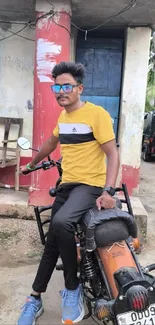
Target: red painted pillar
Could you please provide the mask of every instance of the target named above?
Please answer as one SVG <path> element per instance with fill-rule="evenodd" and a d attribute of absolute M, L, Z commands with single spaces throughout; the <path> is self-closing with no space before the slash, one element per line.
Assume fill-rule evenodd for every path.
<path fill-rule="evenodd" d="M 36 26 L 36 45 L 35 58 L 34 81 L 34 100 L 33 133 L 33 148 L 40 148 L 45 140 L 51 135 L 56 123 L 58 117 L 61 111 L 50 88 L 53 82 L 51 75 L 51 72 L 54 65 L 62 61 L 69 61 L 70 55 L 70 17 L 69 6 L 63 4 L 62 7 L 59 1 L 59 8 L 55 5 L 56 14 L 52 17 L 49 16 L 39 19 Z M 47 171 L 42 171 L 33 172 L 32 175 L 31 185 L 29 197 L 29 205 L 42 205 L 52 203 L 48 193 L 50 187 L 54 186 L 58 176 L 56 168 L 52 169 Z M 40 6 L 40 1 L 38 0 L 37 18 L 51 10 L 51 6 L 46 2 Z M 58 159 L 60 156 L 60 151 L 59 148 L 52 154 L 52 159 Z"/>

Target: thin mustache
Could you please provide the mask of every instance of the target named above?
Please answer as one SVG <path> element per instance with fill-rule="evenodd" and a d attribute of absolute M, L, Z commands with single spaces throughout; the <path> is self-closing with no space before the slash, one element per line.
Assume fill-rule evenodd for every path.
<path fill-rule="evenodd" d="M 56 98 L 58 99 L 62 99 L 63 98 L 64 99 L 69 97 L 60 95 Z"/>

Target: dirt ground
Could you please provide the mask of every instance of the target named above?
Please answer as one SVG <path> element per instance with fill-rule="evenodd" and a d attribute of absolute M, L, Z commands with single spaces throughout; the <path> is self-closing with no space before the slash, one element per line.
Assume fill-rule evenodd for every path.
<path fill-rule="evenodd" d="M 20 308 L 26 296 L 31 291 L 31 284 L 34 278 L 42 251 L 42 246 L 40 243 L 37 226 L 35 221 L 29 220 L 5 219 L 0 219 L 0 307 L 0 325 L 14 325 L 16 322 L 20 312 Z M 149 163 L 142 162 L 141 167 L 141 180 L 139 196 L 148 213 L 148 233 L 147 242 L 142 252 L 138 257 L 140 261 L 144 266 L 155 261 L 155 162 Z M 43 325 L 60 324 L 60 300 L 58 292 L 62 287 L 63 283 L 61 274 L 57 272 L 54 275 L 52 283 L 50 283 L 48 291 L 44 298 L 44 305 L 46 312 L 37 322 L 38 325 Z M 90 325 L 93 322 L 89 322 Z"/>
<path fill-rule="evenodd" d="M 145 208 L 148 214 L 148 219 L 147 238 L 147 242 L 143 249 L 142 253 L 139 257 L 141 262 L 142 259 L 143 265 L 145 265 L 148 263 L 153 263 L 155 260 L 155 161 L 147 163 L 143 161 L 141 163 L 141 177 L 140 186 L 139 197 Z"/>

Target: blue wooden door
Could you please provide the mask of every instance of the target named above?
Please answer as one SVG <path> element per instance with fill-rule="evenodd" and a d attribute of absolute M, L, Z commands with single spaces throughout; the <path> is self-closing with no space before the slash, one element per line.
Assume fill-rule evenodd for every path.
<path fill-rule="evenodd" d="M 91 102 L 97 105 L 104 107 L 110 114 L 114 121 L 114 126 L 115 134 L 117 135 L 119 116 L 120 97 L 121 85 L 122 63 L 123 44 L 123 40 L 119 39 L 88 38 L 87 41 L 79 39 L 77 43 L 77 52 L 76 61 L 83 63 L 86 69 L 86 76 L 84 84 L 84 92 L 82 98 L 82 100 Z"/>

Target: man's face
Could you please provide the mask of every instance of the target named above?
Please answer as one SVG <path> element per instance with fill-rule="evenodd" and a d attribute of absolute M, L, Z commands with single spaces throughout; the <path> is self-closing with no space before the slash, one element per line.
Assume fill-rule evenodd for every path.
<path fill-rule="evenodd" d="M 77 81 L 74 79 L 72 75 L 68 73 L 64 73 L 56 78 L 55 81 L 55 86 L 63 86 L 63 88 L 57 87 L 59 91 L 60 92 L 56 93 L 55 94 L 56 99 L 60 106 L 64 107 L 68 108 L 67 107 L 75 104 L 80 98 L 80 96 L 83 90 L 83 85 L 81 84 L 79 85 Z"/>

